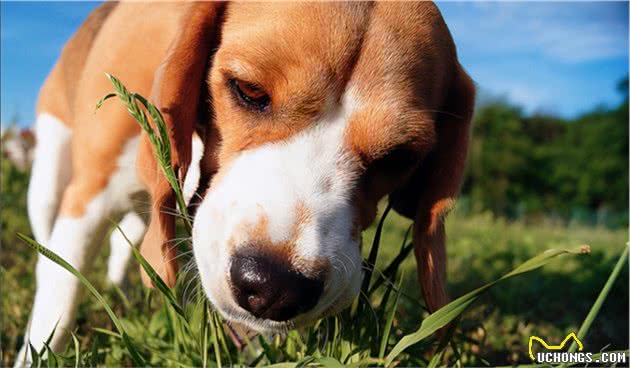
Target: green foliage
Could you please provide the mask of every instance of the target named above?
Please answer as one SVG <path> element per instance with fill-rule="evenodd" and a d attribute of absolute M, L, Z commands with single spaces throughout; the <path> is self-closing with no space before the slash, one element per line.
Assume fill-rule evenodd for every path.
<path fill-rule="evenodd" d="M 533 228 L 520 223 L 510 223 L 485 215 L 463 216 L 455 210 L 447 223 L 451 295 L 458 296 L 498 278 L 505 272 L 548 248 L 555 248 L 586 241 L 592 245 L 592 254 L 586 257 L 572 257 L 551 263 L 540 271 L 516 278 L 488 291 L 462 318 L 452 340 L 436 364 L 484 365 L 486 360 L 492 364 L 528 363 L 526 341 L 533 332 L 552 339 L 564 337 L 567 332 L 577 330 L 611 270 L 626 235 L 625 231 L 614 231 L 584 227 L 566 228 L 544 225 Z M 116 287 L 104 285 L 106 252 L 102 252 L 88 277 L 117 315 L 125 329 L 151 366 L 205 366 L 215 366 L 218 351 L 222 364 L 266 365 L 276 362 L 326 363 L 325 357 L 334 357 L 343 363 L 358 363 L 376 366 L 387 327 L 391 325 L 385 354 L 406 334 L 417 329 L 424 316 L 416 281 L 414 260 L 409 256 L 398 266 L 398 282 L 387 281 L 372 294 L 370 306 L 361 318 L 353 318 L 349 310 L 336 318 L 323 319 L 315 327 L 290 332 L 286 340 L 262 338 L 253 339 L 252 346 L 239 352 L 228 339 L 222 343 L 219 337 L 223 328 L 208 316 L 212 312 L 204 302 L 202 292 L 188 285 L 189 278 L 182 277 L 174 291 L 176 299 L 184 310 L 191 331 L 186 332 L 182 321 L 168 300 L 157 290 L 147 290 L 141 284 L 136 267 L 132 267 L 129 285 L 122 297 Z M 32 280 L 35 254 L 14 238 L 9 248 L 4 244 L 2 263 L 2 339 L 2 366 L 10 365 L 19 346 L 28 315 L 33 289 Z M 79 343 L 78 357 L 74 340 L 70 341 L 65 352 L 58 358 L 73 366 L 78 358 L 81 366 L 116 366 L 132 364 L 125 346 L 110 319 L 98 301 L 88 296 L 81 302 L 75 334 Z M 627 265 L 621 274 L 585 340 L 585 346 L 596 351 L 610 343 L 610 350 L 627 348 L 627 333 L 618 328 L 627 325 Z M 392 212 L 383 226 L 380 251 L 372 282 L 379 279 L 380 272 L 393 262 L 401 248 L 409 223 Z M 427 366 L 439 341 L 433 336 L 405 350 L 399 361 L 402 365 Z M 25 213 L 8 210 L 8 214 L 25 220 Z M 376 229 L 372 228 L 364 235 L 368 245 Z M 15 260 L 26 258 L 19 266 L 17 270 Z M 370 250 L 367 245 L 363 252 L 366 258 Z"/>
<path fill-rule="evenodd" d="M 418 331 L 405 337 L 405 331 L 410 332 L 409 326 L 417 326 L 420 320 L 415 297 L 408 294 L 414 287 L 401 288 L 404 279 L 402 275 L 394 288 L 390 281 L 371 295 L 371 309 L 361 312 L 355 306 L 338 317 L 331 317 L 320 321 L 313 327 L 291 332 L 284 338 L 274 337 L 259 337 L 245 350 L 239 351 L 227 340 L 217 317 L 200 294 L 187 303 L 183 303 L 184 315 L 179 315 L 175 304 L 165 292 L 157 290 L 149 292 L 150 298 L 136 301 L 140 305 L 119 310 L 113 326 L 120 324 L 129 337 L 126 343 L 120 334 L 105 328 L 96 329 L 97 335 L 71 341 L 63 354 L 50 354 L 43 364 L 48 364 L 53 360 L 64 364 L 95 365 L 126 365 L 131 363 L 126 344 L 133 343 L 133 349 L 141 352 L 151 366 L 220 366 L 226 364 L 264 365 L 277 363 L 289 367 L 300 365 L 379 365 L 387 363 L 380 358 L 385 353 L 398 364 L 419 366 L 436 365 L 478 365 L 485 362 L 474 347 L 482 343 L 476 340 L 477 327 L 470 334 L 470 325 L 481 323 L 483 315 L 464 315 L 447 349 L 441 348 L 438 358 L 430 359 L 439 343 L 431 333 L 457 318 L 483 291 L 506 292 L 506 286 L 492 287 L 495 281 L 457 299 L 439 311 L 425 318 Z M 400 247 L 385 243 L 392 233 L 404 234 L 407 223 L 393 215 L 383 228 L 384 265 L 390 264 Z M 566 251 L 552 250 L 528 260 L 503 277 L 504 279 L 539 267 Z M 532 329 L 523 330 L 522 343 L 511 348 L 525 357 L 528 351 L 523 348 Z M 97 297 L 92 312 L 104 313 L 102 306 L 112 302 L 106 297 Z M 558 290 L 539 291 L 544 302 L 557 298 Z M 612 316 L 604 309 L 598 319 L 613 319 L 618 325 L 620 315 Z M 183 283 L 181 279 L 175 291 L 179 300 L 187 300 L 182 294 Z M 413 308 L 398 308 L 399 301 L 413 302 Z M 569 262 L 552 262 L 555 273 Z M 496 273 L 513 265 L 504 263 L 495 267 Z M 564 336 L 561 328 L 545 336 Z M 573 324 L 579 323 L 584 315 L 573 315 Z M 619 261 L 614 276 L 619 276 L 620 266 L 625 264 Z M 608 292 L 615 282 L 608 282 L 604 292 Z M 407 262 L 400 265 L 401 272 L 409 266 Z M 392 293 L 395 297 L 388 302 L 387 293 Z M 535 248 L 518 257 L 537 252 Z M 460 224 L 458 218 L 448 226 Z M 577 277 L 572 282 L 578 285 L 581 278 Z M 105 288 L 108 294 L 113 294 L 112 288 Z M 493 359 L 494 364 L 507 361 Z M 607 268 L 603 273 L 604 278 L 611 268 Z M 628 300 L 614 296 L 613 300 Z M 587 339 L 592 346 L 600 346 Z M 138 283 L 135 289 L 143 289 Z M 624 253 L 620 259 L 627 259 Z M 51 258 L 60 261 L 46 252 Z"/>
<path fill-rule="evenodd" d="M 612 287 L 619 276 L 621 271 L 628 262 L 628 246 L 630 243 L 627 243 L 614 268 L 604 286 L 601 290 L 598 296 L 577 333 L 577 337 L 580 339 L 584 338 L 599 313 L 604 302 L 607 298 L 610 292 Z M 577 345 L 574 340 L 568 351 L 573 352 L 577 350 Z"/>
<path fill-rule="evenodd" d="M 3 211 L 0 212 L 0 241 L 4 244 L 10 244 L 15 238 L 15 234 L 11 231 L 16 231 L 28 234 L 30 233 L 30 226 L 26 216 L 16 216 L 17 212 L 26 214 L 26 198 L 25 191 L 28 186 L 29 178 L 29 172 L 21 170 L 14 165 L 7 159 L 0 159 L 0 182 L 2 205 Z"/>
<path fill-rule="evenodd" d="M 352 330 L 346 332 L 337 328 L 340 323 L 337 317 L 331 317 L 335 326 L 332 343 L 328 339 L 329 328 L 318 322 L 315 327 L 306 329 L 306 333 L 291 332 L 284 338 L 275 337 L 272 345 L 263 336 L 258 337 L 263 349 L 254 360 L 260 362 L 265 359 L 272 364 L 280 362 L 288 366 L 298 366 L 306 363 L 336 367 L 350 364 L 359 365 L 379 364 L 389 366 L 395 362 L 404 364 L 407 358 L 403 351 L 430 337 L 439 329 L 460 318 L 461 314 L 483 293 L 502 281 L 515 276 L 532 271 L 543 266 L 559 255 L 591 252 L 588 247 L 583 246 L 575 249 L 551 249 L 528 260 L 499 279 L 483 286 L 455 300 L 427 317 L 416 332 L 402 337 L 391 349 L 383 361 L 383 356 L 388 346 L 392 324 L 400 294 L 400 287 L 394 290 L 397 296 L 383 327 L 386 332 L 381 336 L 378 329 L 374 330 L 373 326 L 382 324 L 382 317 L 372 325 L 354 325 Z M 253 357 L 237 353 L 227 345 L 219 315 L 210 311 L 206 300 L 188 309 L 191 313 L 187 315 L 174 298 L 171 289 L 157 289 L 166 302 L 163 306 L 172 341 L 169 345 L 177 351 L 177 360 L 158 355 L 157 365 L 208 365 L 208 351 L 213 352 L 217 367 L 222 366 L 222 361 L 250 364 Z M 41 254 L 58 264 L 80 279 L 81 283 L 86 287 L 110 317 L 118 332 L 100 329 L 101 332 L 121 342 L 135 365 L 142 366 L 146 364 L 140 351 L 153 352 L 159 348 L 149 345 L 150 339 L 133 339 L 127 333 L 133 329 L 123 325 L 105 299 L 84 276 L 53 252 L 27 237 L 18 236 Z M 86 365 L 85 358 L 92 360 L 93 356 L 77 349 L 77 339 L 73 338 L 72 352 L 68 350 L 63 354 L 55 353 L 46 347 L 40 352 L 31 351 L 34 361 L 55 365 L 73 361 L 81 365 Z M 580 332 L 583 336 L 598 312 L 627 256 L 627 247 L 588 317 Z M 366 321 L 365 309 L 354 308 L 346 313 L 352 321 Z M 385 298 L 371 311 L 383 317 L 387 303 Z M 153 277 L 159 278 L 138 252 L 133 253 Z M 380 341 L 380 358 L 372 357 L 373 347 Z M 383 220 L 376 229 L 376 240 L 382 230 Z M 386 286 L 384 293 L 389 294 L 392 289 Z M 210 337 L 213 343 L 211 348 L 207 342 Z M 440 360 L 444 350 L 442 346 L 439 353 Z M 429 352 L 433 350 L 432 345 L 428 345 Z M 199 320 L 199 309 L 203 315 Z M 374 246 L 380 245 L 375 241 Z"/>
<path fill-rule="evenodd" d="M 472 303 L 478 299 L 480 295 L 500 282 L 521 274 L 534 270 L 543 266 L 557 256 L 565 254 L 572 254 L 589 253 L 590 249 L 584 247 L 580 247 L 575 249 L 550 249 L 528 260 L 500 278 L 468 293 L 456 299 L 430 315 L 423 321 L 419 329 L 415 332 L 405 336 L 397 343 L 389 354 L 386 359 L 386 365 L 390 365 L 403 350 L 421 341 L 453 321 L 461 315 Z"/>
<path fill-rule="evenodd" d="M 503 102 L 494 102 L 480 108 L 475 113 L 468 171 L 462 194 L 468 197 L 473 210 L 491 210 L 494 214 L 514 218 L 531 218 L 545 215 L 565 220 L 616 227 L 628 226 L 628 95 L 624 92 L 625 101 L 614 109 L 600 108 L 569 121 L 543 115 L 525 116 L 521 110 Z"/>
<path fill-rule="evenodd" d="M 32 302 L 35 281 L 33 272 L 35 265 L 35 258 L 32 253 L 18 248 L 19 241 L 16 236 L 17 231 L 30 235 L 30 226 L 26 214 L 26 189 L 28 185 L 29 173 L 19 169 L 8 160 L 3 158 L 0 162 L 0 243 L 1 247 L 0 268 L 0 275 L 1 285 L 0 290 L 1 314 L 0 323 L 1 327 L 0 344 L 2 351 L 10 350 L 16 350 L 16 337 L 22 334 L 28 318 L 29 310 L 23 306 Z M 4 358 L 5 354 L 12 356 L 11 352 L 7 352 L 1 357 L 0 366 L 7 366 L 8 362 Z"/>

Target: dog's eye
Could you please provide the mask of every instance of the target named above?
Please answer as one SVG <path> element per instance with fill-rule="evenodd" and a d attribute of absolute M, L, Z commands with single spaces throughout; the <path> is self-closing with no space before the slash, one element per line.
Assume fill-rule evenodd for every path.
<path fill-rule="evenodd" d="M 398 147 L 391 150 L 389 153 L 373 162 L 372 166 L 376 169 L 386 172 L 398 172 L 412 167 L 419 162 L 419 157 L 418 153 L 410 149 L 403 147 Z"/>
<path fill-rule="evenodd" d="M 261 112 L 268 109 L 270 102 L 270 96 L 260 87 L 254 84 L 234 79 L 230 79 L 228 82 L 231 90 L 239 103 L 245 107 Z"/>

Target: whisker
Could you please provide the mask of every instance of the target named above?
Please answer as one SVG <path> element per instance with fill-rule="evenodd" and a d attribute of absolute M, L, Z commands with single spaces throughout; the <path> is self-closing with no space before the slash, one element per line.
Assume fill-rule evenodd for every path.
<path fill-rule="evenodd" d="M 164 259 L 164 262 L 171 262 L 178 259 L 178 258 L 185 257 L 193 253 L 191 252 L 193 251 L 184 251 L 186 252 L 181 252 L 175 256 L 170 258 L 171 259 Z"/>
<path fill-rule="evenodd" d="M 345 257 L 347 261 L 351 263 L 354 270 L 355 268 L 356 270 L 356 265 L 354 260 L 348 255 L 344 253 L 341 253 L 341 255 Z M 346 267 L 345 262 L 343 263 L 344 267 Z"/>
<path fill-rule="evenodd" d="M 343 276 L 346 277 L 350 274 L 349 273 L 347 267 L 344 262 L 343 262 L 337 258 L 334 258 L 332 264 L 333 262 L 333 265 L 338 263 L 339 265 L 343 267 Z"/>
<path fill-rule="evenodd" d="M 192 237 L 188 236 L 189 237 L 176 237 L 171 239 L 165 242 L 168 243 L 176 242 L 191 241 L 192 239 Z"/>
<path fill-rule="evenodd" d="M 199 199 L 203 200 L 204 199 L 204 195 L 203 197 L 200 193 L 199 194 L 196 190 L 193 194 L 193 196 L 198 198 Z"/>
<path fill-rule="evenodd" d="M 192 275 L 186 283 L 184 290 L 182 294 L 182 297 L 184 304 L 189 304 L 190 300 L 194 300 L 194 297 L 198 291 L 199 286 L 201 281 L 198 273 L 197 273 L 193 275 Z M 191 286 L 193 287 L 192 291 L 194 292 L 190 293 L 189 293 Z"/>
<path fill-rule="evenodd" d="M 161 213 L 170 215 L 186 220 L 193 220 L 193 218 L 192 217 L 188 215 L 184 215 L 184 214 L 178 211 L 170 209 L 160 209 L 160 211 Z"/>

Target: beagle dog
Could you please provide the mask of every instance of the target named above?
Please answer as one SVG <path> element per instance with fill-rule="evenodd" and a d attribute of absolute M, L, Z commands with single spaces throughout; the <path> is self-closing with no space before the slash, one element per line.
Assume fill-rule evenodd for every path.
<path fill-rule="evenodd" d="M 384 3 L 361 2 L 281 3 L 145 3 L 105 3 L 93 12 L 67 44 L 40 92 L 36 129 L 38 144 L 27 202 L 36 239 L 84 273 L 89 273 L 94 256 L 113 219 L 120 220 L 128 238 L 141 244 L 141 252 L 169 286 L 175 283 L 178 264 L 174 245 L 176 198 L 156 161 L 149 140 L 121 103 L 109 102 L 95 112 L 95 103 L 113 89 L 104 72 L 117 76 L 131 90 L 148 97 L 163 112 L 172 144 L 172 163 L 196 210 L 191 239 L 202 286 L 210 302 L 227 319 L 258 331 L 277 332 L 303 325 L 346 307 L 358 294 L 362 276 L 360 251 L 361 232 L 373 222 L 379 201 L 387 195 L 394 210 L 414 220 L 413 232 L 419 279 L 427 306 L 432 311 L 445 304 L 445 241 L 443 219 L 459 190 L 465 165 L 474 100 L 474 84 L 459 64 L 453 40 L 435 4 L 424 2 Z M 57 324 L 57 331 L 49 346 L 61 349 L 64 332 L 73 326 L 80 286 L 74 276 L 41 256 L 36 267 L 37 288 L 27 337 L 38 350 Z M 110 278 L 121 280 L 124 241 L 114 234 Z M 150 219 L 142 217 L 142 203 L 150 206 Z"/>

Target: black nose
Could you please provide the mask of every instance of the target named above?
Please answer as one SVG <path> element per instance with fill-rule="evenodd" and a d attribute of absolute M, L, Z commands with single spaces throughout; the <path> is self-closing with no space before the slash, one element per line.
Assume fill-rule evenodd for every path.
<path fill-rule="evenodd" d="M 276 260 L 269 256 L 255 254 L 237 255 L 233 256 L 230 271 L 231 282 L 233 293 L 239 305 L 257 317 L 278 321 L 286 321 L 301 313 L 307 312 L 317 304 L 323 288 L 323 282 L 319 279 L 308 278 L 293 269 L 285 263 Z"/>

